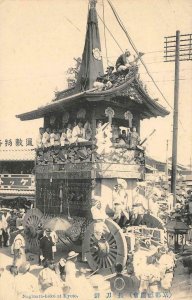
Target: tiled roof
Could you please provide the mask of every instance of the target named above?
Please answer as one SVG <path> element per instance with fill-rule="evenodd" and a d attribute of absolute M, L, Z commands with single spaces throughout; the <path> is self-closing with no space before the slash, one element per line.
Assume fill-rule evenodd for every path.
<path fill-rule="evenodd" d="M 0 161 L 34 161 L 35 159 L 35 150 L 33 149 L 31 150 L 26 149 L 22 150 L 0 150 Z"/>

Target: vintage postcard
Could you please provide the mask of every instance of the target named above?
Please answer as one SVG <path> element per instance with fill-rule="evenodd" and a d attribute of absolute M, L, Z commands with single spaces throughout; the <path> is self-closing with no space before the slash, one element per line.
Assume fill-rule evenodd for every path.
<path fill-rule="evenodd" d="M 0 0 L 0 233 L 0 300 L 39 299 L 121 300 L 149 298 L 158 299 L 186 300 L 192 298 L 192 135 L 191 131 L 192 107 L 192 1 L 187 0 Z"/>

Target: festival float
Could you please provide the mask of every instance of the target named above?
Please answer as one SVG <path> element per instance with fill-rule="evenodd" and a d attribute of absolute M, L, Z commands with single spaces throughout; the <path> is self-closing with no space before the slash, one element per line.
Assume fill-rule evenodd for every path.
<path fill-rule="evenodd" d="M 57 217 L 70 222 L 71 226 L 67 233 L 58 232 L 60 239 L 72 249 L 78 246 L 82 251 L 82 259 L 87 261 L 92 270 L 96 272 L 113 273 L 116 264 L 129 265 L 139 269 L 137 250 L 139 245 L 142 252 L 141 258 L 145 260 L 156 252 L 159 247 L 166 246 L 164 224 L 150 212 L 144 213 L 142 224 L 131 223 L 121 226 L 114 220 L 114 205 L 120 203 L 126 213 L 130 213 L 138 185 L 145 181 L 145 151 L 140 140 L 140 124 L 142 120 L 157 117 L 164 117 L 170 113 L 155 100 L 151 98 L 140 79 L 137 61 L 143 56 L 138 51 L 136 60 L 128 67 L 114 70 L 113 66 L 108 66 L 107 72 L 104 73 L 96 8 L 96 1 L 90 0 L 84 49 L 82 57 L 77 59 L 77 69 L 70 68 L 68 72 L 68 89 L 56 92 L 54 100 L 44 106 L 29 112 L 23 113 L 17 116 L 22 121 L 32 120 L 40 118 L 44 118 L 44 128 L 40 128 L 40 141 L 36 151 L 36 208 L 29 210 L 26 214 L 24 221 L 27 240 L 31 251 L 35 251 L 38 246 L 38 230 L 48 219 Z M 126 141 L 122 138 L 124 133 L 126 137 Z"/>

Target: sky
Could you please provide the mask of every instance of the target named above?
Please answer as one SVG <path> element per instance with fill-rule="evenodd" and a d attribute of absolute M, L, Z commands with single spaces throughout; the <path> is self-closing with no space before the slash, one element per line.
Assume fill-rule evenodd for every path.
<path fill-rule="evenodd" d="M 14 116 L 26 112 L 46 104 L 53 99 L 55 89 L 62 90 L 66 88 L 66 72 L 69 67 L 73 66 L 74 62 L 73 58 L 81 56 L 83 51 L 88 8 L 88 0 L 1 0 L 0 5 L 0 102 L 1 106 L 0 113 L 0 139 L 11 138 L 34 137 L 38 134 L 38 129 L 42 124 L 42 119 L 22 122 Z M 111 0 L 122 21 L 138 50 L 145 53 L 143 59 L 147 67 L 169 104 L 164 100 L 147 75 L 142 64 L 139 70 L 142 79 L 146 85 L 152 98 L 158 98 L 159 103 L 166 107 L 170 112 L 170 116 L 163 118 L 152 118 L 141 123 L 141 138 L 144 138 L 156 129 L 155 133 L 147 143 L 147 154 L 162 161 L 166 160 L 166 144 L 168 139 L 168 156 L 171 156 L 174 92 L 174 63 L 165 63 L 163 57 L 164 37 L 175 35 L 176 30 L 180 30 L 181 34 L 187 34 L 192 33 L 192 0 Z M 189 164 L 192 154 L 192 61 L 180 62 L 179 109 L 178 152 L 178 161 L 183 164 Z M 117 57 L 122 53 L 120 48 L 124 50 L 128 48 L 133 55 L 134 51 L 122 30 L 119 26 L 106 0 L 97 0 L 97 13 L 104 21 L 118 43 L 114 41 L 107 30 L 105 39 L 103 23 L 99 20 L 99 25 L 104 66 L 107 66 L 107 57 L 110 64 L 114 64 Z"/>

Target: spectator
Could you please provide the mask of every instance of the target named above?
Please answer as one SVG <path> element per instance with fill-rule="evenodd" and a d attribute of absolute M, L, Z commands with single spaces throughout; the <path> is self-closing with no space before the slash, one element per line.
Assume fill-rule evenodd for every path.
<path fill-rule="evenodd" d="M 38 277 L 38 281 L 39 287 L 43 293 L 44 292 L 49 288 L 54 286 L 55 287 L 60 287 L 62 286 L 62 282 L 61 281 L 58 277 L 54 270 L 54 263 L 52 260 L 50 261 L 46 259 L 45 259 L 43 263 L 44 268 L 40 272 Z"/>
<path fill-rule="evenodd" d="M 54 244 L 51 237 L 51 231 L 48 227 L 47 229 L 45 229 L 43 237 L 40 240 L 40 257 L 41 261 L 48 260 L 53 260 L 53 255 L 52 246 L 54 246 Z"/>
<path fill-rule="evenodd" d="M 69 287 L 71 285 L 73 280 L 75 280 L 75 279 L 77 275 L 77 269 L 76 267 L 77 257 L 79 254 L 74 251 L 70 251 L 68 254 L 67 261 L 65 266 L 66 278 L 66 282 Z"/>
<path fill-rule="evenodd" d="M 64 282 L 66 274 L 65 270 L 66 260 L 63 258 L 61 258 L 58 263 L 55 264 L 55 269 L 56 275 L 57 273 Z"/>
<path fill-rule="evenodd" d="M 13 263 L 13 265 L 18 267 L 19 268 L 22 264 L 26 262 L 25 247 L 25 241 L 23 236 L 24 234 L 24 228 L 23 226 L 19 226 L 18 228 L 19 232 L 16 236 L 11 247 L 11 250 L 14 256 Z"/>
<path fill-rule="evenodd" d="M 123 273 L 123 266 L 120 264 L 116 264 L 115 268 L 115 272 L 114 276 L 110 281 L 111 290 L 115 296 L 119 296 L 120 293 L 123 298 L 125 297 L 129 297 L 130 296 L 132 292 L 136 292 L 136 286 L 131 278 L 131 277 L 126 274 Z M 138 284 L 137 287 L 138 289 Z"/>
<path fill-rule="evenodd" d="M 38 292 L 39 288 L 38 287 L 38 283 L 37 279 L 34 275 L 29 272 L 30 268 L 30 264 L 29 262 L 25 262 L 20 266 L 18 270 L 18 274 L 16 277 L 15 284 L 16 282 L 16 290 L 18 294 L 18 296 L 22 297 L 25 294 L 33 294 L 34 292 Z"/>

